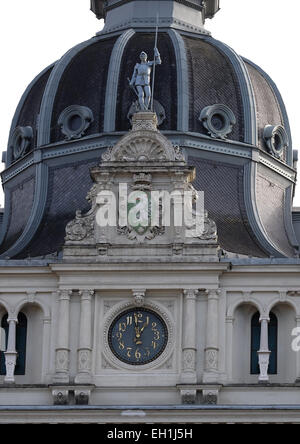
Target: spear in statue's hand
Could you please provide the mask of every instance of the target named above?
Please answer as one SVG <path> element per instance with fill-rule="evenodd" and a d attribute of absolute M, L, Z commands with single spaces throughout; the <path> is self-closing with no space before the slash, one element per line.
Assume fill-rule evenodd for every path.
<path fill-rule="evenodd" d="M 156 30 L 155 39 L 154 54 L 153 73 L 152 81 L 152 85 L 151 104 L 151 110 L 153 113 L 154 105 L 154 93 L 155 79 L 156 63 L 156 59 L 157 55 L 156 54 L 157 50 L 158 34 L 159 16 L 157 12 L 157 17 Z"/>

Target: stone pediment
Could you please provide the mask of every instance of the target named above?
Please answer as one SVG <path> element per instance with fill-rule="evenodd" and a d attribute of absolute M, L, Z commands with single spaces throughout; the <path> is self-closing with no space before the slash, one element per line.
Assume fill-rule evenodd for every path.
<path fill-rule="evenodd" d="M 157 126 L 157 119 L 156 114 L 148 112 L 141 112 L 134 115 L 132 121 L 133 126 L 131 131 L 126 135 L 114 146 L 109 148 L 102 156 L 102 161 L 107 162 L 184 162 L 184 157 L 179 148 L 180 147 L 173 146 L 169 140 L 158 131 Z"/>

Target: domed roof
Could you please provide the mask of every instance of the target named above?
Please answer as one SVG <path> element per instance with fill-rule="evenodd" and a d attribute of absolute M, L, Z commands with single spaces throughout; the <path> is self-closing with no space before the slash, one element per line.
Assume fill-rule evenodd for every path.
<path fill-rule="evenodd" d="M 197 165 L 199 185 L 209 196 L 206 206 L 218 224 L 221 245 L 225 250 L 253 256 L 278 255 L 293 255 L 296 244 L 291 227 L 286 228 L 285 206 L 288 201 L 287 194 L 295 179 L 288 119 L 282 99 L 274 83 L 263 71 L 248 60 L 244 60 L 226 45 L 214 39 L 203 27 L 205 17 L 218 9 L 218 2 L 207 2 L 205 15 L 205 2 L 193 0 L 184 2 L 165 1 L 173 7 L 171 20 L 159 19 L 158 46 L 163 64 L 156 68 L 155 91 L 155 109 L 160 116 L 160 129 L 172 142 L 185 148 L 193 163 Z M 113 1 L 104 14 L 110 17 L 101 33 L 67 52 L 60 60 L 40 74 L 27 89 L 16 112 L 12 125 L 6 161 L 6 169 L 2 175 L 7 198 L 2 234 L 2 255 L 12 257 L 40 256 L 58 251 L 63 243 L 65 225 L 77 209 L 87 207 L 85 195 L 90 185 L 88 169 L 97 162 L 103 149 L 112 144 L 131 127 L 130 119 L 136 98 L 128 83 L 141 51 L 146 51 L 151 59 L 153 54 L 155 22 L 148 9 L 144 15 L 120 20 L 116 6 L 123 7 L 125 3 Z M 258 161 L 262 176 L 276 185 L 273 210 L 265 211 L 256 189 L 266 192 L 257 175 L 255 190 L 251 177 L 246 188 L 247 164 L 251 160 Z M 177 7 L 193 13 L 179 20 Z M 200 26 L 188 22 L 194 20 L 194 12 L 204 19 Z M 24 199 L 23 190 L 26 186 L 27 206 L 22 210 L 17 206 Z M 140 1 L 131 1 L 138 8 L 136 14 L 140 14 Z M 276 222 L 272 220 L 275 206 L 277 211 Z M 103 7 L 95 1 L 94 8 Z M 281 147 L 280 157 L 275 151 Z"/>
<path fill-rule="evenodd" d="M 267 152 L 263 131 L 267 124 L 284 125 L 288 130 L 288 122 L 282 99 L 270 78 L 251 62 L 242 60 L 232 49 L 210 37 L 203 35 L 188 35 L 172 30 L 160 30 L 158 43 L 163 63 L 157 70 L 155 98 L 165 110 L 165 118 L 160 126 L 160 130 L 179 131 L 183 130 L 207 135 L 208 131 L 200 120 L 201 111 L 208 106 L 216 104 L 226 104 L 233 112 L 236 118 L 236 123 L 227 139 L 257 145 Z M 128 84 L 140 52 L 144 49 L 150 56 L 153 52 L 153 32 L 128 30 L 119 36 L 100 35 L 74 48 L 53 66 L 49 67 L 38 76 L 22 100 L 12 126 L 12 133 L 16 126 L 30 126 L 35 130 L 31 148 L 65 140 L 65 136 L 60 127 L 59 118 L 62 112 L 70 106 L 75 105 L 89 107 L 93 114 L 93 121 L 85 132 L 85 136 L 98 134 L 109 131 L 128 131 L 130 127 L 129 112 L 135 97 Z M 117 78 L 117 84 L 108 99 L 107 90 Z M 39 135 L 37 129 L 37 119 L 39 115 Z M 184 101 L 189 114 L 183 109 Z M 183 52 L 186 57 L 180 58 Z"/>

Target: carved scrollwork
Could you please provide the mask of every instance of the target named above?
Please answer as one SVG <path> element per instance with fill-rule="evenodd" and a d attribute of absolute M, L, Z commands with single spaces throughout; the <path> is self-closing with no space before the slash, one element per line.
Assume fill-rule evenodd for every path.
<path fill-rule="evenodd" d="M 204 225 L 204 230 L 202 236 L 201 234 L 201 239 L 206 240 L 217 240 L 217 226 L 215 222 L 211 219 L 208 218 L 208 212 L 206 211 L 204 212 L 205 216 Z"/>
<path fill-rule="evenodd" d="M 263 137 L 269 152 L 278 159 L 283 157 L 284 150 L 288 145 L 288 137 L 286 131 L 284 127 L 280 125 L 266 125 L 264 129 Z"/>
<path fill-rule="evenodd" d="M 102 162 L 145 162 L 154 161 L 158 162 L 167 161 L 184 161 L 178 148 L 174 148 L 170 141 L 157 130 L 157 119 L 155 114 L 148 112 L 144 113 L 138 113 L 133 116 L 133 126 L 132 131 L 125 136 L 113 147 L 109 147 L 102 157 Z"/>
<path fill-rule="evenodd" d="M 185 158 L 183 153 L 181 147 L 177 145 L 174 146 L 175 155 L 175 159 L 176 161 L 185 162 Z"/>
<path fill-rule="evenodd" d="M 131 227 L 132 226 L 125 226 L 121 227 L 117 227 L 117 233 L 120 235 L 126 235 L 128 239 L 132 241 L 136 241 L 140 243 L 144 242 L 146 240 L 151 240 L 158 236 L 163 235 L 165 232 L 165 227 L 153 226 L 155 227 L 146 227 L 146 231 L 145 232 L 145 227 L 137 227 L 136 229 Z"/>
<path fill-rule="evenodd" d="M 106 150 L 102 155 L 101 158 L 103 162 L 107 162 L 111 161 L 113 148 L 115 147 L 111 146 L 108 146 Z"/>
<path fill-rule="evenodd" d="M 231 133 L 234 125 L 236 124 L 236 118 L 232 110 L 227 106 L 223 104 L 213 104 L 215 105 L 208 106 L 203 109 L 200 115 L 199 119 L 207 130 L 211 137 L 215 138 L 226 139 L 227 135 Z"/>
<path fill-rule="evenodd" d="M 12 152 L 12 156 L 13 160 L 17 160 L 22 157 L 30 150 L 33 137 L 33 131 L 32 127 L 28 126 L 26 127 L 17 127 L 13 132 L 11 138 L 10 145 Z"/>
<path fill-rule="evenodd" d="M 62 133 L 65 135 L 66 140 L 69 140 L 81 138 L 94 120 L 92 112 L 90 108 L 82 106 L 76 105 L 71 105 L 64 110 L 61 114 L 58 120 L 58 125 L 60 125 Z"/>
<path fill-rule="evenodd" d="M 66 229 L 66 234 L 65 241 L 81 241 L 85 239 L 93 236 L 94 230 L 95 218 L 94 214 L 87 216 L 82 216 L 81 211 L 76 211 L 76 218 L 67 224 Z"/>
<path fill-rule="evenodd" d="M 167 158 L 164 147 L 158 142 L 149 137 L 137 137 L 128 144 L 121 146 L 119 150 L 115 153 L 114 160 L 117 161 L 126 161 L 130 162 L 143 161 L 166 161 Z"/>

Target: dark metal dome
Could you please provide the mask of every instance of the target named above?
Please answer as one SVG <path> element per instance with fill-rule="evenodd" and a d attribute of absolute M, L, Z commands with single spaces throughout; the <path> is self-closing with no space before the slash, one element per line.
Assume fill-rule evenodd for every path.
<path fill-rule="evenodd" d="M 160 18 L 158 45 L 163 63 L 157 69 L 155 96 L 156 104 L 163 112 L 159 129 L 174 143 L 183 147 L 191 163 L 197 166 L 196 186 L 205 191 L 207 210 L 218 225 L 219 239 L 224 250 L 235 253 L 260 257 L 271 256 L 293 256 L 297 253 L 298 243 L 294 235 L 291 218 L 291 205 L 295 176 L 288 118 L 280 94 L 272 81 L 260 68 L 238 56 L 231 48 L 214 39 L 202 28 L 205 18 L 199 27 L 184 20 L 178 23 L 176 10 L 167 24 Z M 153 20 L 128 19 L 129 25 L 122 25 L 120 30 L 112 29 L 117 23 L 116 13 L 123 2 L 112 2 L 114 14 L 102 32 L 92 39 L 73 48 L 57 62 L 39 75 L 25 92 L 13 120 L 6 158 L 6 168 L 2 174 L 5 193 L 5 211 L 2 223 L 1 257 L 25 258 L 52 254 L 62 250 L 66 222 L 72 219 L 76 210 L 89 208 L 85 196 L 91 185 L 89 169 L 98 163 L 103 150 L 117 141 L 130 127 L 130 109 L 136 99 L 127 84 L 141 50 L 152 56 L 154 40 Z M 180 6 L 203 16 L 204 2 L 179 2 Z M 32 138 L 23 136 L 25 127 L 32 127 Z M 206 12 L 209 5 L 217 11 L 219 2 L 206 2 Z"/>

